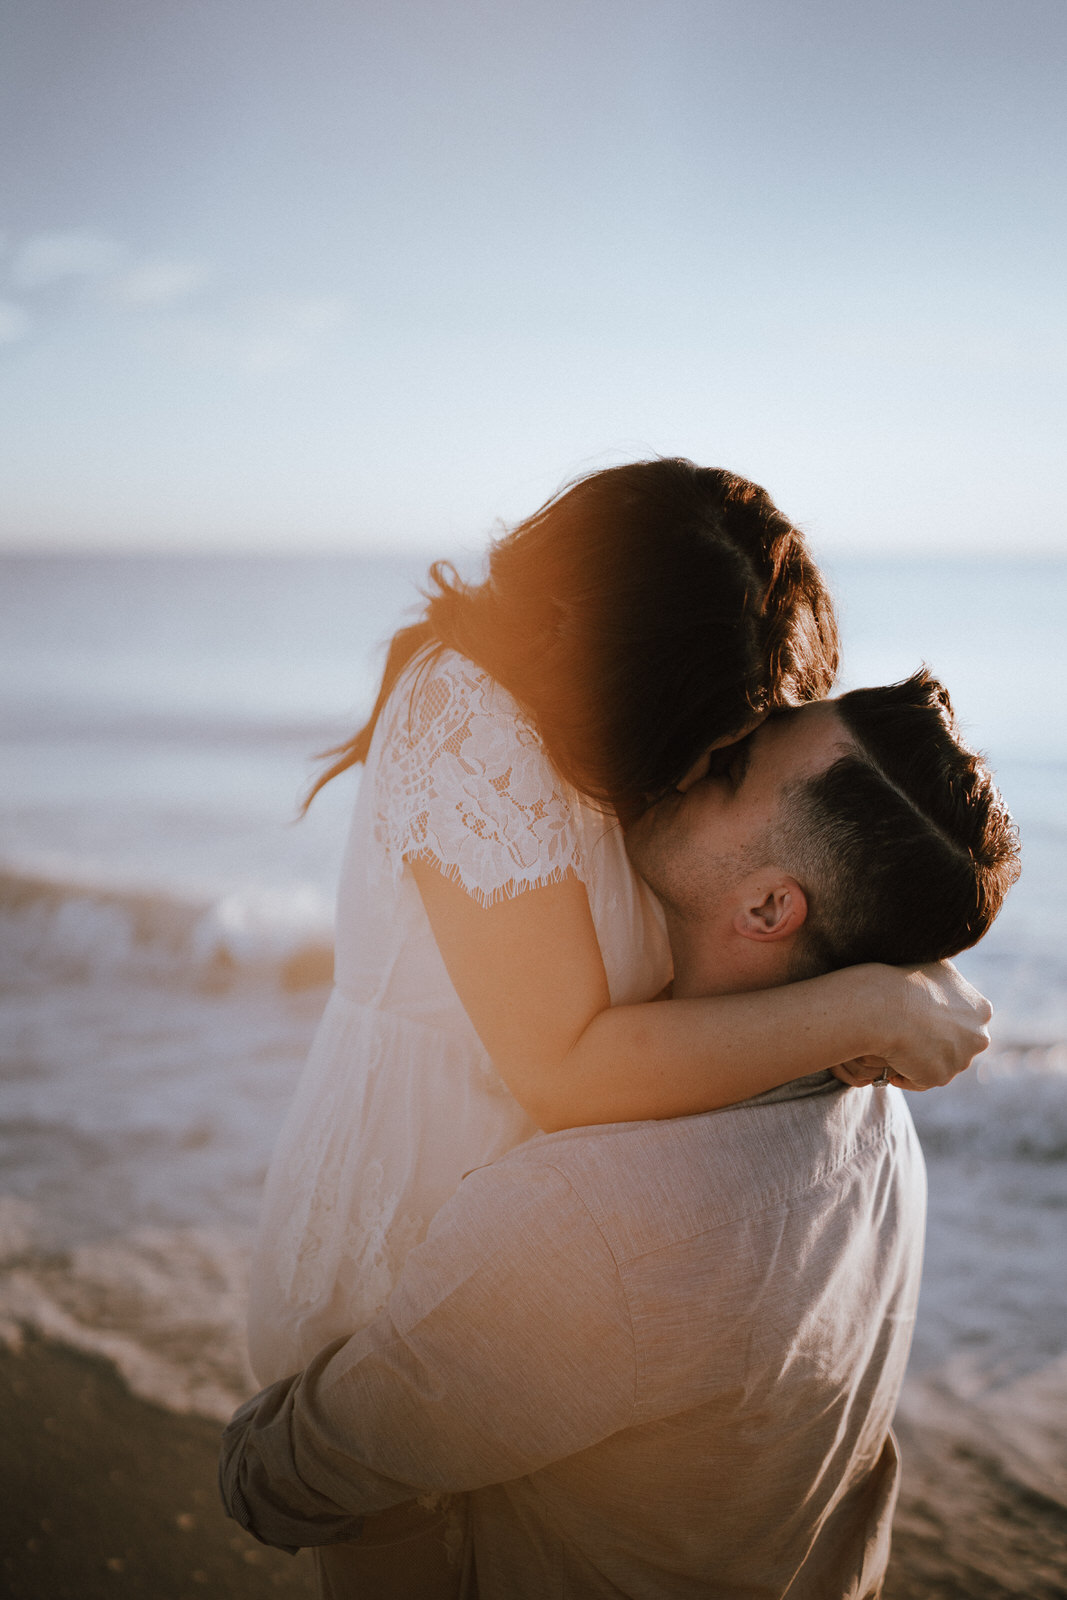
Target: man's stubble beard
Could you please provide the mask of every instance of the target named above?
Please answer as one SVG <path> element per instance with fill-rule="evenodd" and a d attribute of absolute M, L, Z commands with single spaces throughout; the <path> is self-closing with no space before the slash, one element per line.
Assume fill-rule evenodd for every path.
<path fill-rule="evenodd" d="M 770 859 L 771 833 L 738 852 L 723 852 L 699 845 L 688 832 L 673 830 L 670 816 L 661 819 L 657 828 L 652 813 L 646 813 L 627 836 L 627 851 L 636 870 L 672 918 L 697 925 L 707 920 L 734 886 L 756 868 Z M 647 817 L 649 826 L 641 831 Z"/>

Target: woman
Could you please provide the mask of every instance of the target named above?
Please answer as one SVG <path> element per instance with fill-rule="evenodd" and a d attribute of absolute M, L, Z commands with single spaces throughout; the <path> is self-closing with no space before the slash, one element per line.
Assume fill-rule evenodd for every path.
<path fill-rule="evenodd" d="M 870 1055 L 918 1088 L 946 1081 L 980 1048 L 981 1025 L 947 968 L 923 978 L 880 967 L 855 968 L 763 993 L 651 1005 L 671 977 L 660 909 L 627 864 L 620 827 L 670 786 L 696 782 L 718 750 L 742 736 L 773 708 L 825 696 L 837 667 L 837 635 L 830 598 L 799 534 L 755 484 L 680 460 L 654 460 L 611 469 L 579 480 L 492 548 L 486 582 L 469 587 L 438 566 L 424 620 L 394 636 L 373 715 L 311 791 L 356 761 L 366 765 L 342 874 L 338 910 L 336 983 L 270 1170 L 253 1271 L 250 1345 L 255 1372 L 264 1384 L 301 1367 L 324 1343 L 370 1321 L 383 1305 L 404 1257 L 465 1173 L 541 1129 L 692 1113 L 732 1103 L 811 1071 Z"/>

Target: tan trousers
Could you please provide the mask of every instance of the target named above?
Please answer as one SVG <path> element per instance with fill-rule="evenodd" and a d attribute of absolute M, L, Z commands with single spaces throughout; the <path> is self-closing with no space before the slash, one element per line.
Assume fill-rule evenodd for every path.
<path fill-rule="evenodd" d="M 320 1600 L 459 1600 L 474 1593 L 465 1580 L 463 1552 L 457 1539 L 456 1514 L 440 1510 L 427 1510 L 413 1500 L 367 1519 L 358 1541 L 316 1548 L 313 1552 Z"/>

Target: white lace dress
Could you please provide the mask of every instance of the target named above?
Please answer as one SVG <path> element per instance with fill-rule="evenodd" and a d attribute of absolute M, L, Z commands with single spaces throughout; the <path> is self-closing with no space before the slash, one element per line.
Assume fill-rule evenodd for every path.
<path fill-rule="evenodd" d="M 500 1079 L 473 1029 L 444 967 L 407 862 L 417 858 L 434 863 L 484 905 L 574 872 L 586 885 L 614 1004 L 652 999 L 670 977 L 670 959 L 659 906 L 628 865 L 617 823 L 590 807 L 558 776 L 513 699 L 482 670 L 452 651 L 403 674 L 379 722 L 362 780 L 340 882 L 336 936 L 336 982 L 270 1166 L 253 1264 L 249 1333 L 253 1368 L 264 1385 L 299 1368 L 326 1342 L 368 1323 L 383 1306 L 403 1260 L 467 1171 L 493 1160 L 537 1130 Z"/>

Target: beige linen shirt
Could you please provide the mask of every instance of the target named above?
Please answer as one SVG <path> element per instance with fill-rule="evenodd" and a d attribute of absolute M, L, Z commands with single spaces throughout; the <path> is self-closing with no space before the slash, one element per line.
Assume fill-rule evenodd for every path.
<path fill-rule="evenodd" d="M 899 1471 L 890 1425 L 907 1360 L 920 1274 L 926 1185 L 917 1139 L 900 1090 L 847 1090 L 821 1073 L 722 1113 L 540 1135 L 467 1178 L 409 1259 L 383 1316 L 241 1408 L 225 1434 L 220 1484 L 230 1513 L 268 1543 L 297 1547 L 353 1538 L 361 1517 L 433 1490 L 463 1495 L 468 1594 L 486 1600 L 634 1597 L 638 1600 L 861 1600 L 880 1592 Z"/>

